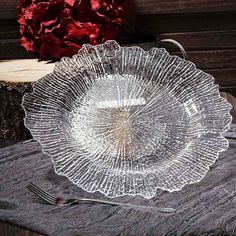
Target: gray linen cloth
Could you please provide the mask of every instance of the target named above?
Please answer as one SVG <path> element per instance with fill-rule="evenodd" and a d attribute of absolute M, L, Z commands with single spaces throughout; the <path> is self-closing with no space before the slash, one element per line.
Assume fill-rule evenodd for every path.
<path fill-rule="evenodd" d="M 141 197 L 121 197 L 112 200 L 126 203 L 139 204 L 149 206 L 174 207 L 177 211 L 177 213 L 169 215 L 146 209 L 135 209 L 124 207 L 118 207 L 100 204 L 92 204 L 82 203 L 81 205 L 66 207 L 59 207 L 46 204 L 26 189 L 27 183 L 33 182 L 53 194 L 66 197 L 88 197 L 106 199 L 102 194 L 96 193 L 87 193 L 71 183 L 67 178 L 59 176 L 54 173 L 52 162 L 48 156 L 42 153 L 40 145 L 35 140 L 31 140 L 0 149 L 0 221 L 12 223 L 46 235 L 60 236 L 105 235 L 129 235 L 127 236 L 163 235 L 236 235 L 236 141 L 231 141 L 229 149 L 225 152 L 221 153 L 217 161 L 211 166 L 210 170 L 200 183 L 188 185 L 178 192 L 170 193 L 163 191 L 158 191 L 156 196 L 152 199 L 148 200 Z M 229 132 L 228 135 L 235 136 L 236 132 Z"/>

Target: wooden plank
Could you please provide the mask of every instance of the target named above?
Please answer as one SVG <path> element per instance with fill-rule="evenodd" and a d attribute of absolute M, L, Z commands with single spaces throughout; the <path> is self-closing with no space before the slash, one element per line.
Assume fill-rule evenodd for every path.
<path fill-rule="evenodd" d="M 194 32 L 172 33 L 165 33 L 157 34 L 158 39 L 164 39 L 168 38 L 176 40 L 183 45 L 186 50 L 195 50 L 224 49 L 231 49 L 236 47 L 236 30 L 231 30 L 227 31 L 214 31 Z"/>
<path fill-rule="evenodd" d="M 210 74 L 216 79 L 215 82 L 217 85 L 218 83 L 220 87 L 236 87 L 236 68 L 231 68 L 227 69 L 214 69 L 206 70 L 204 71 Z"/>
<path fill-rule="evenodd" d="M 16 17 L 16 6 L 18 5 L 19 1 L 20 0 L 1 0 L 0 3 L 0 10 L 1 8 L 0 15 L 0 19 L 15 19 Z"/>
<path fill-rule="evenodd" d="M 231 11 L 236 10 L 236 1 L 228 0 L 180 0 L 182 1 L 174 0 L 168 0 L 164 1 L 160 0 L 134 0 L 136 6 L 136 10 L 138 14 L 154 14 L 177 13 L 183 13 L 190 12 L 188 13 L 199 12 L 206 12 Z M 16 15 L 16 7 L 19 2 L 18 0 L 0 0 L 0 19 L 15 19 Z"/>
<path fill-rule="evenodd" d="M 188 59 L 189 60 L 195 63 L 198 68 L 205 69 L 211 69 L 218 68 L 216 69 L 225 68 L 235 68 L 236 66 L 236 49 L 232 49 L 234 50 L 219 50 L 199 51 L 187 51 Z"/>
<path fill-rule="evenodd" d="M 18 39 L 3 39 L 5 40 L 0 40 L 0 59 L 11 59 L 28 58 L 35 58 L 36 56 L 36 55 L 30 52 L 27 52 L 25 48 L 20 45 L 20 40 Z"/>
<path fill-rule="evenodd" d="M 16 20 L 1 20 L 0 23 L 0 39 L 16 39 L 20 38 L 19 27 L 19 25 Z"/>
<path fill-rule="evenodd" d="M 236 30 L 236 24 L 233 22 L 236 22 L 236 12 L 226 12 L 228 13 L 220 12 L 214 13 L 205 13 L 183 14 L 173 14 L 167 15 L 163 14 L 157 15 L 138 15 L 136 18 L 136 24 L 135 28 L 137 33 L 165 33 L 186 32 L 194 32 L 205 31 L 232 30 Z"/>
<path fill-rule="evenodd" d="M 149 16 L 145 15 L 143 16 L 141 15 L 137 16 L 135 29 L 136 33 L 141 34 L 150 34 L 179 33 L 188 32 L 211 31 L 231 31 L 236 30 L 236 24 L 232 24 L 236 21 L 236 13 L 210 13 L 208 14 L 202 13 L 200 14 L 182 14 L 160 15 Z M 0 20 L 0 39 L 11 39 L 20 37 L 19 30 L 19 26 L 16 20 Z M 143 22 L 145 22 L 145 27 L 143 27 Z"/>
<path fill-rule="evenodd" d="M 156 14 L 175 13 L 206 12 L 228 11 L 236 10 L 236 1 L 228 0 L 174 0 L 164 0 L 166 1 L 160 0 L 135 0 L 137 11 L 140 14 Z"/>
<path fill-rule="evenodd" d="M 236 49 L 231 49 L 233 50 L 216 50 L 196 51 L 187 51 L 187 56 L 189 61 L 191 61 L 196 64 L 197 67 L 201 69 L 212 69 L 235 68 L 236 66 Z M 175 55 L 182 56 L 181 53 L 177 52 L 172 52 L 172 50 L 170 50 L 170 54 Z M 164 47 L 168 50 L 169 52 L 168 47 Z"/>

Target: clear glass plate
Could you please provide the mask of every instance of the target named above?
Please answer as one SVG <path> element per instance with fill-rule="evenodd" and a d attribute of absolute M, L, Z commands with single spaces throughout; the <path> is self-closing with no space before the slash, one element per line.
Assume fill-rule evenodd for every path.
<path fill-rule="evenodd" d="M 34 138 L 41 144 L 43 151 L 52 157 L 56 173 L 67 177 L 75 184 L 89 192 L 99 191 L 109 197 L 115 197 L 125 195 L 140 195 L 147 198 L 153 197 L 158 189 L 167 190 L 171 192 L 181 190 L 185 184 L 195 183 L 201 180 L 218 157 L 219 152 L 226 150 L 228 146 L 227 140 L 221 134 L 228 130 L 231 119 L 230 111 L 231 106 L 224 98 L 220 97 L 218 86 L 214 84 L 214 78 L 195 67 L 193 63 L 168 54 L 164 48 L 153 48 L 149 51 L 145 51 L 138 47 L 121 47 L 114 41 L 108 41 L 98 46 L 84 45 L 74 58 L 63 58 L 60 62 L 56 63 L 54 71 L 41 79 L 35 84 L 33 92 L 24 95 L 23 106 L 26 114 L 25 124 L 30 130 Z"/>

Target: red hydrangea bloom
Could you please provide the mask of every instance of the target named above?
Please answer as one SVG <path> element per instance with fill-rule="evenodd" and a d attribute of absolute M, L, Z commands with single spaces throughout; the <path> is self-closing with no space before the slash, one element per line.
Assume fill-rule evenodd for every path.
<path fill-rule="evenodd" d="M 20 0 L 20 4 L 17 8 L 17 19 L 20 25 L 20 32 L 22 36 L 21 41 L 21 45 L 25 47 L 28 51 L 37 52 L 41 59 L 50 59 L 57 60 L 64 56 L 68 56 L 70 57 L 78 52 L 82 45 L 86 43 L 94 45 L 105 41 L 109 39 L 114 39 L 118 34 L 120 26 L 124 23 L 126 14 L 130 5 L 131 7 L 130 1 L 124 0 Z"/>

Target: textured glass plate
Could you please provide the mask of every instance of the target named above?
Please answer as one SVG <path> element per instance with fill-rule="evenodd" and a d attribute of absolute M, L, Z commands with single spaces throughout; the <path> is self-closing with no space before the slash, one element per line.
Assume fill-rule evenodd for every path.
<path fill-rule="evenodd" d="M 72 58 L 64 58 L 56 64 L 53 73 L 47 75 L 37 82 L 32 93 L 24 94 L 23 105 L 26 114 L 25 123 L 30 130 L 34 138 L 41 144 L 43 151 L 52 157 L 56 173 L 67 177 L 75 184 L 89 192 L 99 191 L 109 197 L 114 197 L 124 195 L 141 195 L 147 198 L 153 197 L 158 189 L 167 190 L 171 192 L 180 190 L 185 184 L 194 183 L 201 180 L 218 157 L 219 152 L 226 150 L 229 143 L 223 138 L 222 133 L 228 130 L 231 119 L 229 112 L 232 106 L 220 97 L 218 86 L 213 84 L 213 77 L 196 68 L 193 63 L 168 54 L 165 49 L 154 48 L 149 51 L 145 51 L 138 47 L 121 47 L 114 41 L 108 41 L 104 44 L 94 46 L 86 45 Z"/>

